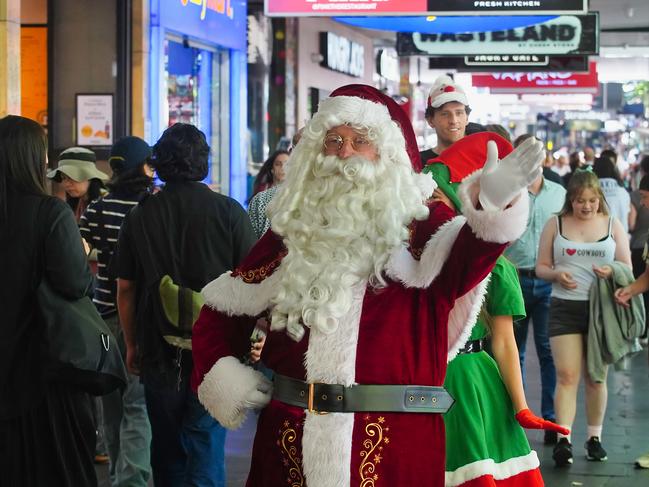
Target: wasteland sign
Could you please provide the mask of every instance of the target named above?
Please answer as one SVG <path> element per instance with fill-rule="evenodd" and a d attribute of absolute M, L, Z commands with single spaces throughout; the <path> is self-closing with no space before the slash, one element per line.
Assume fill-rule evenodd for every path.
<path fill-rule="evenodd" d="M 525 53 L 540 55 L 582 55 L 599 54 L 599 17 L 597 12 L 584 15 L 570 15 L 558 16 L 550 20 L 529 26 L 488 32 L 446 33 L 397 33 L 397 51 L 400 56 L 418 55 L 435 56 L 470 56 L 486 54 L 511 55 Z"/>

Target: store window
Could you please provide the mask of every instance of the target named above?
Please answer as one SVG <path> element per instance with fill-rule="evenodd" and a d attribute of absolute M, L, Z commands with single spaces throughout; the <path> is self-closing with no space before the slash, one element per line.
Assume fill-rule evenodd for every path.
<path fill-rule="evenodd" d="M 216 190 L 220 190 L 224 180 L 229 176 L 229 148 L 227 143 L 229 134 L 228 115 L 229 111 L 228 82 L 228 51 L 211 46 L 203 46 L 184 39 L 168 38 L 165 42 L 165 64 L 166 102 L 163 107 L 163 116 L 168 122 L 168 126 L 178 123 L 187 123 L 195 125 L 204 132 L 211 149 L 209 174 L 204 181 Z"/>

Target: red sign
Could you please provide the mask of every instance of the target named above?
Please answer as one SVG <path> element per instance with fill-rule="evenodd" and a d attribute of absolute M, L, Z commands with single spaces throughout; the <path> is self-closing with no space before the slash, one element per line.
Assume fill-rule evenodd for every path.
<path fill-rule="evenodd" d="M 488 87 L 492 93 L 587 93 L 596 94 L 599 86 L 596 62 L 590 62 L 588 73 L 554 72 L 525 72 L 509 73 L 505 72 L 489 74 L 472 74 L 472 83 L 474 87 Z"/>
<path fill-rule="evenodd" d="M 338 15 L 353 15 L 400 14 L 417 12 L 421 14 L 427 11 L 427 0 L 320 0 L 266 0 L 266 14 L 271 16 L 306 15 L 312 16 L 317 15 L 327 16 Z"/>

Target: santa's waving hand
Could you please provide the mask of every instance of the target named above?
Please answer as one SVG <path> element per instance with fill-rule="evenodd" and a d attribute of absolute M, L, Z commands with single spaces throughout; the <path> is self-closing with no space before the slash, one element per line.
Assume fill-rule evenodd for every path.
<path fill-rule="evenodd" d="M 480 180 L 480 190 L 479 199 L 482 206 L 485 210 L 493 210 L 505 208 L 521 190 L 533 182 L 538 176 L 541 162 L 544 156 L 544 150 L 542 142 L 531 136 L 502 160 L 498 161 L 498 150 L 495 141 L 489 141 L 487 148 L 487 159 Z"/>

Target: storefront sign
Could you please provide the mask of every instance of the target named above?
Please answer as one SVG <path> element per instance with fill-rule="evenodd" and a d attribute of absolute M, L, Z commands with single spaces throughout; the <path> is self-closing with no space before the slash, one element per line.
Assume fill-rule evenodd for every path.
<path fill-rule="evenodd" d="M 152 0 L 150 12 L 152 26 L 162 26 L 166 29 L 190 36 L 195 39 L 233 49 L 242 50 L 246 49 L 247 0 Z"/>
<path fill-rule="evenodd" d="M 270 16 L 321 16 L 344 15 L 530 15 L 553 14 L 584 14 L 588 12 L 587 0 L 504 0 L 500 1 L 454 0 L 302 0 L 264 0 L 266 14 Z"/>
<path fill-rule="evenodd" d="M 396 82 L 400 80 L 399 67 L 399 61 L 395 50 L 386 48 L 384 49 L 379 49 L 376 58 L 376 66 L 377 74 L 391 81 L 395 81 Z"/>
<path fill-rule="evenodd" d="M 567 92 L 584 93 L 597 93 L 599 84 L 595 61 L 591 62 L 587 73 L 552 72 L 532 73 L 508 73 L 480 74 L 472 76 L 472 86 L 477 87 L 489 87 L 492 93 L 563 93 Z"/>
<path fill-rule="evenodd" d="M 81 146 L 111 146 L 113 142 L 113 94 L 76 94 L 76 145 Z"/>
<path fill-rule="evenodd" d="M 226 15 L 230 18 L 233 18 L 234 14 L 231 3 L 231 0 L 180 0 L 183 6 L 190 4 L 196 5 L 200 7 L 200 19 L 202 20 L 206 19 L 207 9 L 217 13 Z"/>
<path fill-rule="evenodd" d="M 320 32 L 320 53 L 323 58 L 320 65 L 326 68 L 356 77 L 362 77 L 364 72 L 364 46 L 341 36 L 336 35 L 330 32 Z"/>
<path fill-rule="evenodd" d="M 575 16 L 559 16 L 537 24 L 505 30 L 497 30 L 489 32 L 445 33 L 397 33 L 397 49 L 400 56 L 413 55 L 463 56 L 499 54 L 517 55 L 527 53 L 538 55 L 597 54 L 599 49 L 599 18 L 597 13 Z"/>
<path fill-rule="evenodd" d="M 441 57 L 429 58 L 429 69 L 454 69 L 461 72 L 478 72 L 485 71 L 489 72 L 510 71 L 520 71 L 583 72 L 588 72 L 588 56 L 556 56 L 521 54 L 517 55 L 505 55 L 489 54 L 484 55 L 457 57 Z"/>

